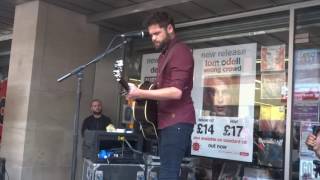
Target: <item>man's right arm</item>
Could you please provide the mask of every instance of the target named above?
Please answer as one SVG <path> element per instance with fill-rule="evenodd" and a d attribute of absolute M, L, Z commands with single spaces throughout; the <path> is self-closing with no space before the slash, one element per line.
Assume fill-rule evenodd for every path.
<path fill-rule="evenodd" d="M 182 91 L 179 89 L 175 87 L 170 87 L 152 90 L 146 90 L 140 89 L 135 86 L 133 84 L 129 86 L 131 88 L 129 93 L 127 96 L 128 99 L 142 99 L 161 100 L 169 100 L 180 99 L 182 95 Z"/>

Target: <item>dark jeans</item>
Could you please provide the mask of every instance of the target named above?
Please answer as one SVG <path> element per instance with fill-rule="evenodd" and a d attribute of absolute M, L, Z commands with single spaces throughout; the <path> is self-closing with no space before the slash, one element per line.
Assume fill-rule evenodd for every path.
<path fill-rule="evenodd" d="M 193 130 L 193 124 L 180 123 L 160 130 L 160 149 L 159 147 L 160 155 L 160 160 L 161 166 L 160 164 L 159 180 L 178 180 L 179 178 L 180 166 L 183 158 L 186 154 L 190 152 L 191 148 L 191 134 Z"/>

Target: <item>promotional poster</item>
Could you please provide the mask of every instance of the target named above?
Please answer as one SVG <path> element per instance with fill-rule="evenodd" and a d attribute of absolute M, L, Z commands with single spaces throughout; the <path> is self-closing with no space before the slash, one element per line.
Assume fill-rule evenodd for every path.
<path fill-rule="evenodd" d="M 155 80 L 157 73 L 157 66 L 158 62 L 157 61 L 160 54 L 161 53 L 153 53 L 149 54 L 145 54 L 143 55 L 141 65 L 142 63 L 141 72 L 141 82 L 147 81 L 152 82 Z"/>
<path fill-rule="evenodd" d="M 245 44 L 202 49 L 194 50 L 195 67 L 194 74 L 194 81 L 199 83 L 195 83 L 192 94 L 196 111 L 196 116 L 197 120 L 192 137 L 192 154 L 195 155 L 240 161 L 252 162 L 253 144 L 254 103 L 255 91 L 256 65 L 256 55 L 257 45 L 255 44 Z"/>

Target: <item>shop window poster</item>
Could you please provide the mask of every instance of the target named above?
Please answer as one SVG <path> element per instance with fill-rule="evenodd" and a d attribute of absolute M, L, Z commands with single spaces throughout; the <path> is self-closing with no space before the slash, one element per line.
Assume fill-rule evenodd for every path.
<path fill-rule="evenodd" d="M 311 123 L 307 122 L 302 122 L 300 125 L 300 157 L 302 157 L 302 156 L 314 158 L 315 156 L 315 155 L 314 151 L 313 151 L 307 147 L 306 143 L 305 143 L 307 139 L 308 135 L 313 134 L 313 130 L 315 130 L 316 126 Z"/>
<path fill-rule="evenodd" d="M 320 178 L 319 174 L 316 170 L 320 169 L 319 168 L 319 165 L 316 163 L 320 163 L 320 161 L 313 159 L 315 158 L 305 157 L 300 157 L 299 174 L 299 180 L 319 180 Z"/>
<path fill-rule="evenodd" d="M 320 65 L 320 53 L 319 49 L 301 49 L 295 51 L 295 56 L 294 60 L 295 64 L 295 70 L 312 69 L 318 69 Z"/>
<path fill-rule="evenodd" d="M 294 100 L 297 102 L 306 101 L 308 101 L 313 102 L 311 101 L 317 102 L 320 98 L 320 84 L 318 83 L 296 83 L 294 87 Z"/>
<path fill-rule="evenodd" d="M 285 45 L 283 44 L 284 45 L 266 46 L 262 46 L 261 49 L 261 72 L 270 71 L 284 71 L 285 67 Z"/>
<path fill-rule="evenodd" d="M 294 89 L 294 97 L 296 101 L 318 101 L 320 96 L 320 53 L 319 49 L 302 49 L 296 51 L 295 55 L 294 64 L 295 62 L 294 77 L 295 82 Z"/>
<path fill-rule="evenodd" d="M 320 143 L 319 145 L 320 137 L 320 124 L 318 123 L 301 123 L 300 132 L 300 161 L 299 174 L 299 178 L 300 180 L 309 179 L 320 179 L 320 160 L 319 158 L 320 154 L 319 149 Z M 315 136 L 314 142 L 315 141 L 316 142 L 314 146 L 306 145 L 309 144 L 310 138 L 311 136 Z"/>
<path fill-rule="evenodd" d="M 155 79 L 157 74 L 157 65 L 158 61 L 157 60 L 160 54 L 161 53 L 152 53 L 150 54 L 145 54 L 142 56 L 141 65 L 142 63 L 141 70 L 141 82 L 148 81 L 150 82 L 154 82 Z"/>
<path fill-rule="evenodd" d="M 286 85 L 286 77 L 285 72 L 282 72 L 278 73 L 265 73 L 261 74 L 261 99 L 279 99 L 283 98 L 283 89 Z"/>
<path fill-rule="evenodd" d="M 284 151 L 284 144 L 283 146 L 284 141 L 283 138 L 274 138 L 268 137 L 264 138 L 260 137 L 258 140 L 258 152 L 257 156 L 258 164 L 260 165 L 272 167 L 277 168 L 281 168 L 283 167 Z"/>
<path fill-rule="evenodd" d="M 310 122 L 315 122 L 319 121 L 319 111 L 320 111 L 319 107 L 319 103 L 310 103 L 304 102 L 306 103 L 295 103 L 293 107 L 293 117 L 294 121 L 298 121 L 303 122 L 301 121 Z"/>
<path fill-rule="evenodd" d="M 194 77 L 194 85 L 192 95 L 196 112 L 197 121 L 192 136 L 192 145 L 191 154 L 200 156 L 248 162 L 252 162 L 253 150 L 253 135 L 254 113 L 255 82 L 256 74 L 256 59 L 257 43 L 246 44 L 208 48 L 194 50 L 193 55 L 195 60 Z"/>
<path fill-rule="evenodd" d="M 320 81 L 320 68 L 312 67 L 312 65 L 309 65 L 313 68 L 307 67 L 303 69 L 297 69 L 294 71 L 295 83 L 298 84 L 308 84 L 319 83 Z"/>
<path fill-rule="evenodd" d="M 266 106 L 262 105 L 260 108 L 260 115 L 259 126 L 259 130 L 265 132 L 275 132 L 279 134 L 283 134 L 285 130 L 284 122 L 285 116 L 285 107 L 283 106 Z"/>

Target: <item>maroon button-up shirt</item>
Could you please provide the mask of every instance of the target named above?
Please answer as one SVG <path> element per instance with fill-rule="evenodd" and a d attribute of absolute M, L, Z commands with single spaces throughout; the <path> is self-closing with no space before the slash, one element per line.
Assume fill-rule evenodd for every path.
<path fill-rule="evenodd" d="M 169 43 L 163 50 L 158 60 L 158 73 L 156 81 L 157 88 L 176 87 L 182 91 L 182 95 L 181 99 L 177 100 L 164 100 L 158 102 L 158 128 L 162 129 L 175 124 L 180 123 L 186 123 L 195 124 L 195 112 L 191 95 L 191 91 L 193 87 L 193 78 L 194 62 L 193 57 L 191 51 L 187 45 L 181 42 L 174 38 Z M 174 46 L 174 52 L 170 56 L 166 64 L 165 62 L 169 52 Z M 162 72 L 160 72 L 163 67 L 161 66 L 165 66 Z"/>

